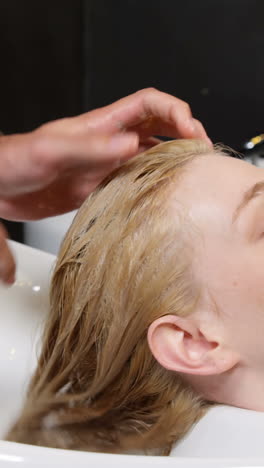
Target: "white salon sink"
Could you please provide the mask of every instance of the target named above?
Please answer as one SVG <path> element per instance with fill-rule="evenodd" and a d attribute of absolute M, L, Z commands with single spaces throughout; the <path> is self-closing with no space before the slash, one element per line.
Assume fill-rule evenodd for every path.
<path fill-rule="evenodd" d="M 13 419 L 22 405 L 23 397 L 29 377 L 36 363 L 36 351 L 42 323 L 48 307 L 49 274 L 56 257 L 19 244 L 11 243 L 11 247 L 14 252 L 18 264 L 17 279 L 15 285 L 10 288 L 0 287 L 0 328 L 1 332 L 0 349 L 0 370 L 1 374 L 0 399 L 0 409 L 1 413 L 0 424 L 0 437 L 4 434 Z"/>
<path fill-rule="evenodd" d="M 114 455 L 58 450 L 0 441 L 0 468 L 55 468 L 59 467 L 68 468 L 78 467 L 117 468 L 179 467 L 187 468 L 242 467 L 264 466 L 263 434 L 264 430 L 264 414 L 219 407 L 208 414 L 173 451 L 171 457 L 154 457 Z M 50 274 L 55 261 L 55 256 L 12 242 L 10 244 L 17 260 L 18 268 L 16 285 L 8 289 L 0 286 L 0 328 L 1 332 L 0 349 L 0 373 L 1 377 L 0 394 L 0 439 L 18 414 L 22 404 L 26 386 L 36 362 L 36 356 L 42 324 L 48 308 L 48 291 Z M 246 429 L 241 432 L 241 427 Z"/>

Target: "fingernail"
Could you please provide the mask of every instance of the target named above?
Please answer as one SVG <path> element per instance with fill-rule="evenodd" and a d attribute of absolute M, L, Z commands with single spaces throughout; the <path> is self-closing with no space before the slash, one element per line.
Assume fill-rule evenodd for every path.
<path fill-rule="evenodd" d="M 205 139 L 209 146 L 213 146 L 213 144 L 209 137 L 208 137 L 204 128 L 200 122 L 195 119 L 192 119 L 192 123 L 191 124 L 194 132 L 197 137 Z"/>
<path fill-rule="evenodd" d="M 213 146 L 213 143 L 209 137 L 206 137 L 206 140 L 209 146 Z"/>
<path fill-rule="evenodd" d="M 195 119 L 192 118 L 188 120 L 188 124 L 190 129 L 194 132 L 196 133 L 197 129 L 198 131 L 197 125 Z"/>
<path fill-rule="evenodd" d="M 204 129 L 202 125 L 199 121 L 196 120 L 198 119 L 192 119 L 193 121 L 194 130 L 197 135 L 202 136 L 203 133 L 205 133 Z"/>
<path fill-rule="evenodd" d="M 126 150 L 127 151 L 134 149 L 138 142 L 138 138 L 136 134 L 132 133 L 128 134 L 121 134 L 115 135 L 111 137 L 109 142 L 109 146 L 112 151 L 114 151 L 118 152 Z"/>

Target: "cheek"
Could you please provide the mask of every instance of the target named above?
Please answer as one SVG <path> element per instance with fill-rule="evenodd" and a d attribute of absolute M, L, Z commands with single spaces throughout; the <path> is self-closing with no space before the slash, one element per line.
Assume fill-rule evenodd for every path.
<path fill-rule="evenodd" d="M 197 258 L 196 265 L 196 269 L 198 276 L 201 280 L 203 285 L 208 291 L 216 304 L 220 314 L 223 315 L 223 319 L 229 320 L 238 319 L 243 315 L 247 316 L 247 312 L 249 307 L 258 300 L 256 293 L 258 289 L 259 278 L 256 279 L 256 272 L 252 271 L 253 267 L 245 266 L 245 260 L 241 255 L 241 248 L 230 242 L 222 243 L 211 243 L 207 242 L 206 247 L 203 251 Z M 262 297 L 264 301 L 263 293 Z"/>
<path fill-rule="evenodd" d="M 232 253 L 231 250 L 224 258 L 219 256 L 215 265 L 215 270 L 211 269 L 211 276 L 208 280 L 208 285 L 211 294 L 218 307 L 220 316 L 224 326 L 226 338 L 228 342 L 236 351 L 240 351 L 243 356 L 253 362 L 259 360 L 263 365 L 264 348 L 264 263 L 260 262 L 249 252 L 244 251 L 244 255 L 240 254 L 243 252 L 242 247 L 236 251 L 235 246 Z"/>

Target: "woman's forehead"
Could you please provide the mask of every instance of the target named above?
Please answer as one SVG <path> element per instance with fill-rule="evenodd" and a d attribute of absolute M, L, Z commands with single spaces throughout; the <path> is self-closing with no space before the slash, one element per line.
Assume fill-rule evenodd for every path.
<path fill-rule="evenodd" d="M 249 190 L 254 184 L 264 179 L 264 170 L 238 159 L 222 155 L 206 155 L 197 158 L 188 164 L 186 170 L 181 178 L 175 186 L 174 200 L 181 204 L 198 227 L 202 228 L 202 230 L 212 228 L 211 224 L 215 223 L 214 229 L 220 229 L 231 225 L 234 214 L 237 208 L 243 199 L 245 192 Z"/>
<path fill-rule="evenodd" d="M 242 160 L 227 156 L 221 155 L 209 156 L 211 155 L 205 155 L 196 158 L 188 164 L 183 176 L 177 185 L 175 193 L 178 199 L 192 205 L 197 201 L 214 199 L 216 203 L 228 199 L 230 206 L 239 200 L 244 191 L 248 190 L 252 184 L 264 179 L 264 171 Z"/>

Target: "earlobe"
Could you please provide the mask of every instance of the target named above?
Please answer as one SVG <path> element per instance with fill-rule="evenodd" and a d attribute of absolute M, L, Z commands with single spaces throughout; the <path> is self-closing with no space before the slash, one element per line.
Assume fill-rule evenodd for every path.
<path fill-rule="evenodd" d="M 193 319 L 168 315 L 155 320 L 150 326 L 148 332 L 148 342 L 151 352 L 159 363 L 164 367 L 172 371 L 189 374 L 204 375 L 213 375 L 222 373 L 229 370 L 237 364 L 238 360 L 238 355 L 230 349 L 228 349 L 218 342 L 203 335 L 195 321 Z"/>

